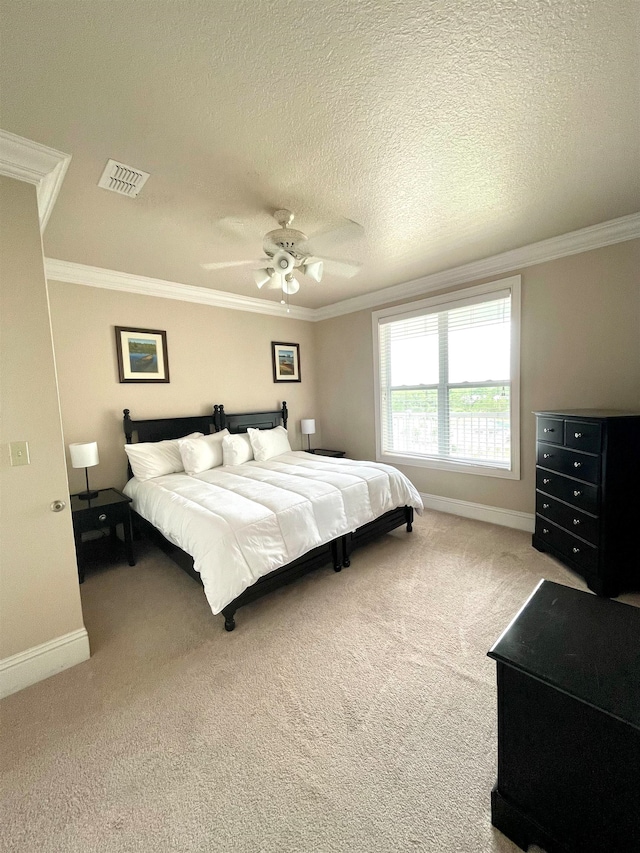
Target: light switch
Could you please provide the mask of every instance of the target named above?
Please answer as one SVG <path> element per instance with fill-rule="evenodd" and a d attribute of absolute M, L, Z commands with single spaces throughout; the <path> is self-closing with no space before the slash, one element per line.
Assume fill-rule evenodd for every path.
<path fill-rule="evenodd" d="M 29 444 L 25 441 L 10 442 L 10 456 L 11 466 L 29 465 L 30 463 L 28 445 Z"/>

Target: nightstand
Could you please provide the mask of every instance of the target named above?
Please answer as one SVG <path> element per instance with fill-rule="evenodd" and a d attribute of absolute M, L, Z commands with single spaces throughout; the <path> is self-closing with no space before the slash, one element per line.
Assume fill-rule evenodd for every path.
<path fill-rule="evenodd" d="M 111 544 L 117 542 L 116 529 L 118 524 L 123 524 L 124 546 L 130 567 L 135 565 L 130 508 L 131 499 L 115 489 L 109 488 L 100 490 L 95 498 L 84 500 L 77 495 L 71 495 L 71 507 L 80 583 L 84 582 L 84 569 L 82 565 L 82 553 L 83 549 L 82 534 L 88 532 L 99 531 L 109 527 Z"/>
<path fill-rule="evenodd" d="M 319 448 L 316 448 L 306 451 L 312 454 L 330 457 L 340 458 L 345 456 L 345 451 Z"/>

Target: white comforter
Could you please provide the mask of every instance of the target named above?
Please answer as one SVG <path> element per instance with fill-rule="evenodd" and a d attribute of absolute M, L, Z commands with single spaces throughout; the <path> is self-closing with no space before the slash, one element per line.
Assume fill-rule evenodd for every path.
<path fill-rule="evenodd" d="M 351 531 L 398 506 L 410 505 L 420 514 L 423 508 L 419 494 L 410 481 L 397 469 L 380 463 L 316 456 L 300 451 L 292 451 L 263 462 L 250 462 L 234 467 L 218 467 L 194 476 L 171 474 L 140 482 L 133 477 L 123 491 L 133 499 L 133 508 L 162 532 L 164 536 L 194 558 L 194 569 L 200 573 L 207 598 L 213 612 L 217 613 L 260 577 L 292 561 L 312 549 Z"/>

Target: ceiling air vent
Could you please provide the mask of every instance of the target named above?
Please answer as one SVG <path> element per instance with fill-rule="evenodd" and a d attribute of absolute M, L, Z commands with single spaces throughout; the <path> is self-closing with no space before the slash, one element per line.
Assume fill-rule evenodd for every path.
<path fill-rule="evenodd" d="M 143 171 L 110 159 L 108 161 L 104 171 L 98 183 L 99 187 L 130 197 L 136 197 L 151 174 Z"/>

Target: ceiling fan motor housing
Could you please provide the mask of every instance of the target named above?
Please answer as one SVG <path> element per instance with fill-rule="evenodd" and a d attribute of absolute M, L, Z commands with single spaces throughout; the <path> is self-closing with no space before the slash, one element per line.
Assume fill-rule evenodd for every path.
<path fill-rule="evenodd" d="M 266 234 L 263 243 L 263 249 L 267 255 L 274 256 L 281 250 L 292 255 L 297 262 L 305 257 L 305 253 L 302 250 L 302 245 L 308 240 L 305 234 L 295 229 L 285 228 L 280 228 L 272 231 Z"/>

